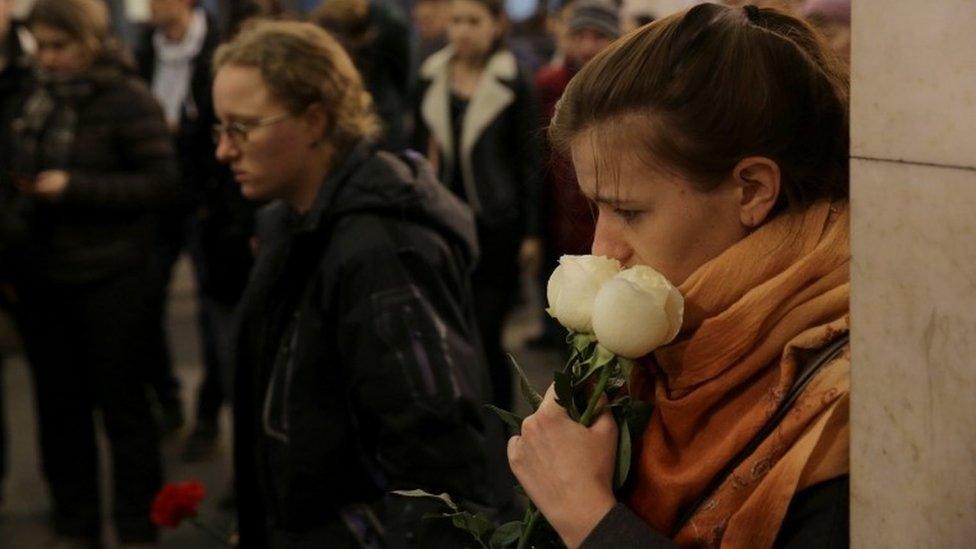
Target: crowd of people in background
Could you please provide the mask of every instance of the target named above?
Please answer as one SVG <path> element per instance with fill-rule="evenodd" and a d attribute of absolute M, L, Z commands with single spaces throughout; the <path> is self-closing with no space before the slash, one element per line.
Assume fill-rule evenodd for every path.
<path fill-rule="evenodd" d="M 111 452 L 115 528 L 123 545 L 151 546 L 159 535 L 148 517 L 151 500 L 163 482 L 160 439 L 190 424 L 181 457 L 189 462 L 207 459 L 217 442 L 221 407 L 234 404 L 237 501 L 243 533 L 277 547 L 321 546 L 337 539 L 370 545 L 376 520 L 406 536 L 440 536 L 410 530 L 402 517 L 423 512 L 386 502 L 378 509 L 358 506 L 393 488 L 420 486 L 452 493 L 504 515 L 512 512 L 511 473 L 505 470 L 503 427 L 484 416 L 482 404 L 513 407 L 513 380 L 501 334 L 526 276 L 543 285 L 562 254 L 589 254 L 596 224 L 590 201 L 579 190 L 571 160 L 549 144 L 545 131 L 571 78 L 619 37 L 656 19 L 648 10 L 625 13 L 615 0 L 568 0 L 540 6 L 533 17 L 513 23 L 502 0 L 325 0 L 303 14 L 274 1 L 218 3 L 192 0 L 148 0 L 149 20 L 128 44 L 113 34 L 110 12 L 103 0 L 36 0 L 25 20 L 12 20 L 12 0 L 0 1 L 0 304 L 12 315 L 21 336 L 36 390 L 42 466 L 52 497 L 54 527 L 65 548 L 94 546 L 100 534 L 95 411 L 100 409 Z M 185 255 L 193 262 L 204 372 L 193 406 L 183 401 L 165 328 L 175 264 Z M 833 9 L 835 2 L 786 2 L 826 28 L 837 51 L 847 52 L 846 11 Z M 547 317 L 536 344 L 561 348 L 565 334 Z M 333 501 L 325 518 L 307 508 L 328 495 Z M 339 455 L 341 475 L 320 469 Z M 345 364 L 340 372 L 322 373 L 331 360 Z M 322 179 L 336 196 L 317 194 Z M 0 475 L 6 455 L 0 428 Z"/>

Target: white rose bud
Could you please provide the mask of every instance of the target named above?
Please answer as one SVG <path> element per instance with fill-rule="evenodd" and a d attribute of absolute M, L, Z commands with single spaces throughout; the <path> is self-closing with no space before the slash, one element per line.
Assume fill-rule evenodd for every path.
<path fill-rule="evenodd" d="M 639 358 L 672 341 L 680 330 L 683 318 L 684 299 L 678 290 L 661 274 L 648 266 L 635 266 L 621 272 L 603 285 L 594 302 L 592 321 L 596 337 L 600 344 L 618 356 L 631 359 Z"/>
<path fill-rule="evenodd" d="M 617 260 L 599 256 L 581 256 L 563 255 L 547 284 L 548 313 L 565 327 L 577 333 L 592 333 L 592 313 L 594 300 L 602 285 L 616 275 L 620 270 L 620 264 Z"/>

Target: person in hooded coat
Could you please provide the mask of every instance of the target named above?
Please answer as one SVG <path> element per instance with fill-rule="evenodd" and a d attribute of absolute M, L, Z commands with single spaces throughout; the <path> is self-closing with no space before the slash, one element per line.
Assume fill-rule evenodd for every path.
<path fill-rule="evenodd" d="M 504 492 L 495 490 L 498 464 L 504 466 L 501 432 L 484 418 L 482 407 L 491 394 L 488 375 L 473 316 L 470 275 L 477 253 L 475 224 L 470 210 L 435 180 L 431 167 L 418 155 L 380 152 L 375 143 L 380 124 L 358 72 L 337 41 L 315 24 L 261 21 L 218 50 L 214 61 L 217 157 L 229 164 L 246 198 L 273 201 L 259 213 L 256 265 L 242 301 L 236 341 L 235 462 L 241 547 L 322 547 L 399 546 L 412 539 L 421 546 L 458 546 L 457 532 L 432 533 L 421 516 L 432 508 L 419 500 L 392 495 L 390 491 L 419 488 L 434 493 L 447 492 L 473 505 L 496 506 Z"/>

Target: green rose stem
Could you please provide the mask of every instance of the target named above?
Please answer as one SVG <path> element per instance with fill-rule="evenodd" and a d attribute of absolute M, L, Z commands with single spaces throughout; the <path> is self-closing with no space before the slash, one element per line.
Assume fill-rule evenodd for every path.
<path fill-rule="evenodd" d="M 584 427 L 589 427 L 592 423 L 596 414 L 599 401 L 605 390 L 610 377 L 613 361 L 604 366 L 597 381 L 596 385 L 585 410 L 579 421 Z M 541 513 L 530 500 L 526 513 L 528 518 L 528 522 L 518 544 L 517 549 L 525 549 L 529 547 L 528 543 L 537 521 Z"/>
<path fill-rule="evenodd" d="M 526 549 L 528 547 L 528 542 L 529 538 L 533 532 L 537 521 L 540 515 L 539 511 L 530 500 L 523 523 L 527 521 L 523 535 L 521 535 L 517 549 Z"/>
<path fill-rule="evenodd" d="M 597 383 L 591 396 L 586 409 L 580 419 L 580 423 L 585 427 L 589 427 L 592 423 L 597 412 L 597 408 L 600 398 L 604 393 L 610 377 L 612 367 L 616 359 L 604 366 L 598 379 Z"/>

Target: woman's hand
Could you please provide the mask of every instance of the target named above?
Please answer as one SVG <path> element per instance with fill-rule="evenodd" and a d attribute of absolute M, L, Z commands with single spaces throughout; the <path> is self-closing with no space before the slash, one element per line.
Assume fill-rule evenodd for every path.
<path fill-rule="evenodd" d="M 60 198 L 64 193 L 68 186 L 70 177 L 67 172 L 59 170 L 41 171 L 32 183 L 20 186 L 21 190 L 26 193 L 48 201 L 54 201 Z"/>
<path fill-rule="evenodd" d="M 612 490 L 618 430 L 610 411 L 605 410 L 588 429 L 573 421 L 555 399 L 554 387 L 550 386 L 538 410 L 523 421 L 521 436 L 513 436 L 508 443 L 508 456 L 512 471 L 531 499 L 569 547 L 577 547 L 616 503 Z"/>

